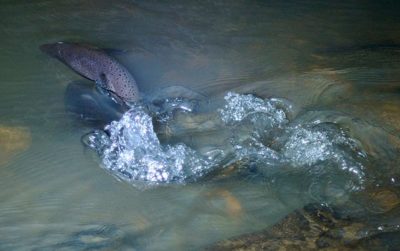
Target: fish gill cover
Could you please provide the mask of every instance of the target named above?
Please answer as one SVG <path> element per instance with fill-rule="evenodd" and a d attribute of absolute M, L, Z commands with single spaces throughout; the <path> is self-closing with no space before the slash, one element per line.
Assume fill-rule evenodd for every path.
<path fill-rule="evenodd" d="M 293 107 L 286 100 L 277 98 L 263 99 L 250 95 L 246 95 L 230 92 L 225 95 L 225 105 L 216 112 L 219 118 L 219 122 L 215 123 L 218 130 L 230 132 L 222 135 L 220 141 L 228 143 L 220 145 L 219 155 L 207 155 L 182 143 L 172 145 L 168 144 L 161 144 L 153 128 L 152 118 L 141 105 L 134 105 L 119 121 L 115 121 L 105 127 L 105 131 L 97 130 L 90 134 L 87 139 L 87 144 L 97 151 L 102 161 L 102 166 L 116 176 L 137 186 L 150 186 L 174 183 L 183 184 L 190 181 L 194 181 L 211 171 L 239 161 L 243 163 L 252 162 L 260 172 L 268 174 L 270 170 L 276 171 L 283 167 L 314 173 L 315 179 L 339 173 L 346 177 L 344 188 L 352 191 L 362 189 L 365 176 L 363 164 L 366 160 L 367 156 L 358 141 L 349 137 L 339 125 L 332 123 L 315 121 L 304 123 L 295 119 L 289 120 Z M 166 120 L 164 113 L 162 121 L 173 120 L 172 114 Z"/>

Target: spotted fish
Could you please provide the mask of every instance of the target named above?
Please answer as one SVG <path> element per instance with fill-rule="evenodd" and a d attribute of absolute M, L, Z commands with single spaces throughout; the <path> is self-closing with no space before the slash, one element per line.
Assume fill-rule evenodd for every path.
<path fill-rule="evenodd" d="M 116 95 L 126 102 L 133 102 L 139 100 L 139 91 L 135 80 L 126 68 L 102 50 L 88 45 L 84 45 L 76 43 L 59 42 L 55 43 L 41 45 L 40 48 L 45 53 L 58 59 L 78 73 L 87 78 L 96 82 L 97 87 L 104 89 Z"/>

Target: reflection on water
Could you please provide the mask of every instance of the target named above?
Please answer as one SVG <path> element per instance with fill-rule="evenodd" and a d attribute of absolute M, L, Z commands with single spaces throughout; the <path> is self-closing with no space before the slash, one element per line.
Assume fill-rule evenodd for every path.
<path fill-rule="evenodd" d="M 222 239 L 267 228 L 293 211 L 311 202 L 327 205 L 343 217 L 354 217 L 368 228 L 375 227 L 381 235 L 384 244 L 392 242 L 397 232 L 400 192 L 399 155 L 400 143 L 399 132 L 400 31 L 399 8 L 397 1 L 348 1 L 341 3 L 328 3 L 324 1 L 168 1 L 42 1 L 6 1 L 1 2 L 0 79 L 0 249 L 10 250 L 99 249 L 177 250 L 200 249 Z M 64 106 L 65 87 L 81 77 L 40 52 L 37 46 L 59 40 L 86 42 L 105 48 L 125 49 L 126 53 L 117 57 L 135 77 L 145 100 L 151 100 L 154 105 L 132 110 L 121 122 L 110 125 L 108 135 L 98 133 L 105 141 L 100 158 L 81 144 L 80 137 L 95 129 L 70 117 Z M 120 154 L 121 149 L 109 147 L 113 140 L 131 139 L 130 145 L 145 142 L 154 149 L 140 153 L 157 166 L 180 181 L 143 190 L 117 180 L 99 167 L 100 163 L 109 169 L 116 168 L 119 155 L 104 160 L 104 150 Z M 131 124 L 133 114 L 157 134 L 122 135 L 125 127 Z M 132 172 L 149 167 L 148 162 L 139 166 L 134 161 L 123 168 L 132 176 L 155 177 Z M 190 174 L 191 166 L 208 167 Z M 153 126 L 149 120 L 149 115 L 153 116 Z"/>

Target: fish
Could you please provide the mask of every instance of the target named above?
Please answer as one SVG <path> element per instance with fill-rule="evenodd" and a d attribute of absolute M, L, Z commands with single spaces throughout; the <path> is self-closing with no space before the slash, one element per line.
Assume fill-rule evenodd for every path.
<path fill-rule="evenodd" d="M 134 78 L 126 68 L 115 59 L 102 50 L 93 46 L 79 43 L 61 42 L 44 44 L 39 47 L 41 51 L 59 60 L 79 74 L 88 79 L 95 81 L 97 88 L 105 90 L 116 95 L 125 102 L 135 102 L 139 100 L 139 89 Z"/>

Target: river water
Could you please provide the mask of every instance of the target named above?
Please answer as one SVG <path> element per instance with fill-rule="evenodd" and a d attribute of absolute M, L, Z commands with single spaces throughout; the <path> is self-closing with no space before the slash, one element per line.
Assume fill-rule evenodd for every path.
<path fill-rule="evenodd" d="M 356 200 L 364 191 L 376 187 L 385 187 L 397 196 L 394 203 L 400 202 L 400 154 L 400 5 L 395 1 L 347 1 L 340 3 L 321 1 L 104 1 L 4 1 L 0 2 L 0 50 L 0 250 L 85 250 L 89 249 L 120 250 L 199 250 L 219 240 L 267 228 L 294 210 L 312 202 L 332 206 L 349 215 L 365 215 L 365 221 L 385 206 L 368 204 L 364 199 Z M 41 44 L 59 41 L 73 41 L 93 44 L 101 48 L 113 48 L 125 51 L 114 56 L 133 73 L 144 98 L 160 96 L 166 100 L 171 94 L 171 88 L 196 94 L 197 109 L 191 112 L 180 112 L 161 121 L 154 135 L 146 113 L 136 106 L 122 121 L 107 128 L 116 134 L 109 142 L 96 145 L 94 151 L 84 146 L 80 138 L 95 129 L 66 113 L 63 95 L 69 83 L 82 78 L 59 62 L 42 53 L 38 48 Z M 121 132 L 137 124 L 150 132 L 138 138 Z M 114 145 L 129 142 L 136 160 L 115 158 L 127 154 Z M 161 173 L 149 176 L 151 164 L 156 162 Z"/>

